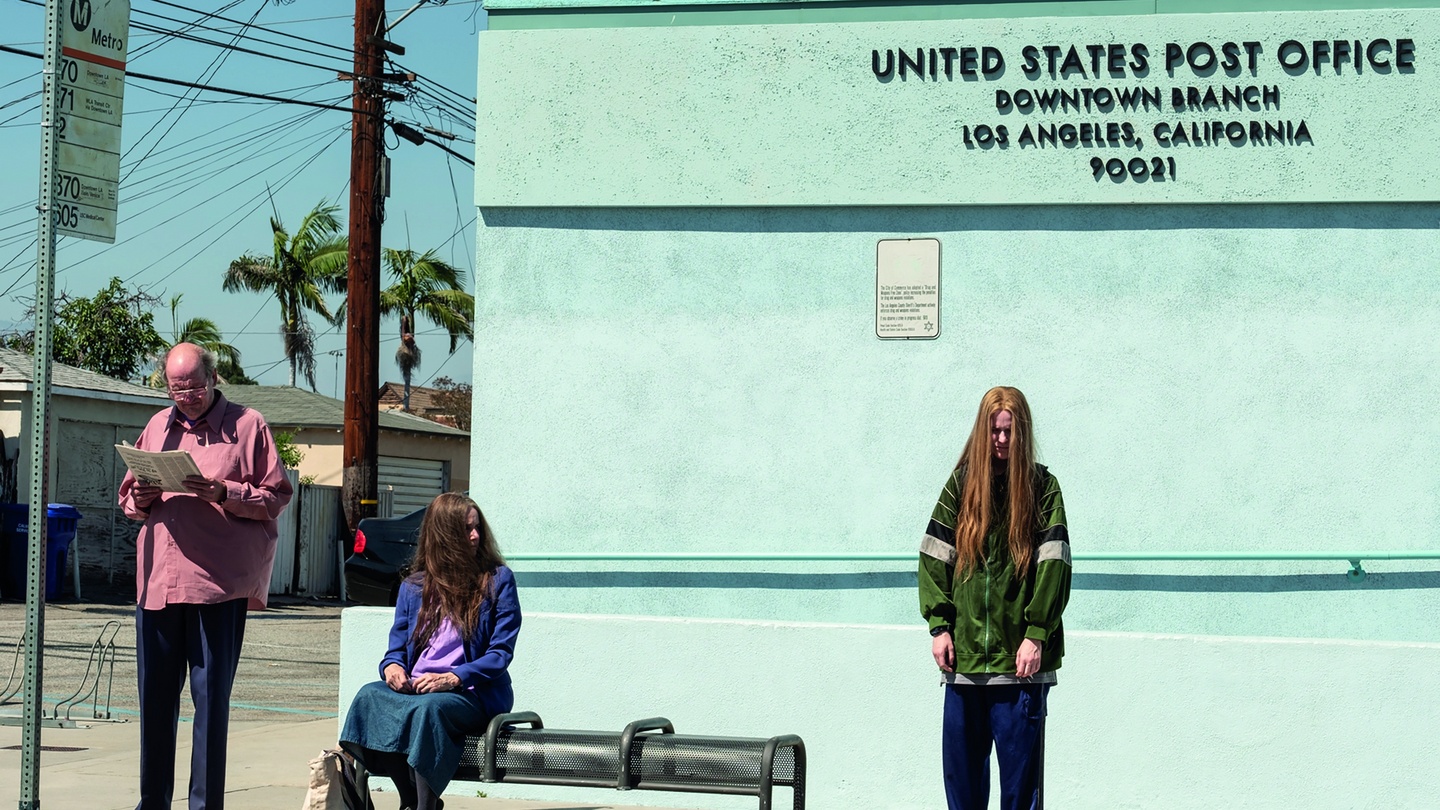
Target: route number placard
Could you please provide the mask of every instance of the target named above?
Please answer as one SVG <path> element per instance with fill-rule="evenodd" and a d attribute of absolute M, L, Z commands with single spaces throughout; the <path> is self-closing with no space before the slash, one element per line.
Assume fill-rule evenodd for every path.
<path fill-rule="evenodd" d="M 116 232 L 124 84 L 130 8 L 129 0 L 70 0 L 65 5 L 58 81 L 57 142 L 54 222 L 57 233 L 97 241 L 114 243 Z"/>

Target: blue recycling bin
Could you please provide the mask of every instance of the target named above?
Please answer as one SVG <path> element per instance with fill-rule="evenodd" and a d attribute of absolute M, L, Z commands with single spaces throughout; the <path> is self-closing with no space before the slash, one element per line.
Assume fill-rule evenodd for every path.
<path fill-rule="evenodd" d="M 0 538 L 5 546 L 3 559 L 5 564 L 0 584 L 0 594 L 9 599 L 24 600 L 26 593 L 26 575 L 28 568 L 28 520 L 29 504 L 0 504 Z M 80 512 L 69 504 L 47 504 L 47 537 L 45 581 L 45 599 L 51 602 L 62 595 L 67 556 L 71 543 L 77 535 Z"/>

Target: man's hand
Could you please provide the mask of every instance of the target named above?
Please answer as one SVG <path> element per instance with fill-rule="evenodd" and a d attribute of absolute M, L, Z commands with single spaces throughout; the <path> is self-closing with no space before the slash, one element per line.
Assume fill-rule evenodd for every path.
<path fill-rule="evenodd" d="M 137 508 L 144 510 L 148 510 L 163 492 L 161 487 L 143 481 L 137 480 L 130 492 L 132 500 Z"/>
<path fill-rule="evenodd" d="M 1038 672 L 1041 661 L 1042 644 L 1034 639 L 1027 638 L 1022 641 L 1016 657 L 1016 673 L 1018 677 L 1027 678 Z"/>
<path fill-rule="evenodd" d="M 223 480 L 205 478 L 201 476 L 191 475 L 183 479 L 183 484 L 190 493 L 206 501 L 213 503 L 220 503 L 226 496 L 226 484 Z"/>
<path fill-rule="evenodd" d="M 414 688 L 416 692 L 421 694 L 435 692 L 455 691 L 461 684 L 460 678 L 453 673 L 426 673 L 421 675 L 414 680 Z"/>
<path fill-rule="evenodd" d="M 387 685 L 394 691 L 404 693 L 413 693 L 415 690 L 404 668 L 399 663 L 391 663 L 384 671 L 384 679 Z"/>
<path fill-rule="evenodd" d="M 954 643 L 949 631 L 933 636 L 932 643 L 932 654 L 935 661 L 941 670 L 945 672 L 954 672 Z"/>

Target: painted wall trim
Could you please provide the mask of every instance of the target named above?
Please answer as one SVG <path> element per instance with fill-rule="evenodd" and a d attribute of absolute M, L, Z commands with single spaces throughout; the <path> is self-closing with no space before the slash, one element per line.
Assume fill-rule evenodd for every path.
<path fill-rule="evenodd" d="M 996 0 L 992 2 L 903 2 L 823 0 L 764 0 L 742 4 L 727 0 L 494 0 L 486 3 L 490 30 L 512 30 L 628 27 L 879 22 L 916 20 L 1206 13 L 1404 9 L 1440 7 L 1440 0 L 1251 0 L 1057 0 L 1030 2 L 1023 0 Z"/>
<path fill-rule="evenodd" d="M 915 552 L 775 552 L 771 553 L 698 551 L 694 552 L 522 552 L 505 554 L 508 559 L 519 561 L 732 561 L 759 562 L 786 561 L 800 562 L 821 561 L 846 562 L 879 561 L 915 561 Z M 1119 551 L 1073 552 L 1073 559 L 1095 561 L 1267 561 L 1382 560 L 1423 560 L 1440 559 L 1440 550 L 1419 550 L 1413 551 L 1338 552 L 1192 551 Z"/>

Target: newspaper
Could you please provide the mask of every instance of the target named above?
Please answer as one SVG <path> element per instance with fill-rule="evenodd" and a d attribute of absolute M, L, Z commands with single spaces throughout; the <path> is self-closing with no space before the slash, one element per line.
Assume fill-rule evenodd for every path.
<path fill-rule="evenodd" d="M 140 450 L 128 444 L 115 444 L 116 450 L 137 479 L 160 486 L 164 492 L 188 492 L 183 483 L 184 478 L 191 475 L 200 476 L 200 472 L 192 456 L 185 450 L 152 452 Z"/>

